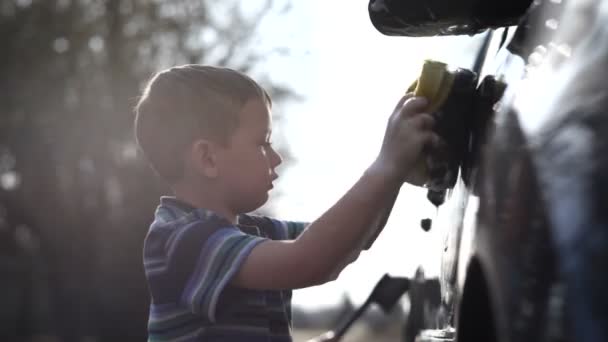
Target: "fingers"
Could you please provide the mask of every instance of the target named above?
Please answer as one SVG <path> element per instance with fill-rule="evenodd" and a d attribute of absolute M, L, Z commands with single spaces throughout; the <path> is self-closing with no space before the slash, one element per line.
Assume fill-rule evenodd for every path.
<path fill-rule="evenodd" d="M 394 110 L 395 111 L 399 110 L 404 104 L 407 100 L 413 97 L 414 97 L 414 93 L 406 93 L 399 101 L 396 106 Z"/>
<path fill-rule="evenodd" d="M 401 116 L 405 116 L 406 117 L 421 113 L 427 108 L 428 102 L 425 97 L 410 97 L 405 101 L 404 105 L 400 108 L 399 112 Z"/>
<path fill-rule="evenodd" d="M 439 150 L 444 149 L 446 145 L 444 141 L 441 139 L 439 135 L 432 131 L 429 131 L 424 133 L 421 137 L 422 139 L 423 151 L 429 152 L 430 151 L 435 151 Z"/>
<path fill-rule="evenodd" d="M 411 124 L 415 127 L 421 130 L 429 130 L 433 127 L 435 123 L 435 119 L 430 115 L 425 113 L 420 113 L 410 119 Z"/>

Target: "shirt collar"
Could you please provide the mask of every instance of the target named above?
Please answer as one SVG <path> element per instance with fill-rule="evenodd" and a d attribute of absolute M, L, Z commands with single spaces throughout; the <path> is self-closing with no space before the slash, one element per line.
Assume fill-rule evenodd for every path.
<path fill-rule="evenodd" d="M 226 223 L 231 224 L 228 220 L 211 210 L 203 208 L 198 208 L 173 196 L 161 196 L 159 209 L 164 208 L 171 212 L 174 219 L 178 219 L 191 213 L 195 213 L 200 219 L 217 219 Z M 251 219 L 249 215 L 245 214 L 239 214 L 237 217 L 237 226 L 242 227 L 246 227 L 257 228 L 257 226 Z"/>

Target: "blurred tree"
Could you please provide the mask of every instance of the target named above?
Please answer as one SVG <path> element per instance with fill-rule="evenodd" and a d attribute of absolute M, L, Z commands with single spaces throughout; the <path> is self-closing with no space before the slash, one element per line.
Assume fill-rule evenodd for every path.
<path fill-rule="evenodd" d="M 242 10 L 240 1 L 164 0 L 0 0 L 0 160 L 0 208 L 12 215 L 19 214 L 40 240 L 40 255 L 44 256 L 50 287 L 54 332 L 64 341 L 78 341 L 87 336 L 103 341 L 145 340 L 148 300 L 141 260 L 142 243 L 160 194 L 167 190 L 138 155 L 132 136 L 132 111 L 140 89 L 154 71 L 174 64 L 205 63 L 230 66 L 249 73 L 268 52 L 250 49 L 259 21 L 276 6 L 272 1 L 260 1 L 257 9 Z M 290 89 L 264 83 L 276 102 L 291 95 Z"/>

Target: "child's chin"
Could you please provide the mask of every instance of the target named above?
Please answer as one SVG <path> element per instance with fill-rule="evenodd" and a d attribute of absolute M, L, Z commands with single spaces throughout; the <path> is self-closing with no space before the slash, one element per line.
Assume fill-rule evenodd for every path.
<path fill-rule="evenodd" d="M 258 208 L 262 206 L 268 201 L 269 197 L 268 191 L 267 191 L 265 192 L 264 193 L 262 197 L 261 195 L 260 203 L 258 204 Z"/>
<path fill-rule="evenodd" d="M 253 199 L 243 207 L 247 207 L 246 208 L 243 212 L 251 212 L 256 210 L 263 206 L 268 200 L 269 197 L 268 192 L 264 192 L 264 193 L 260 195 L 255 199 Z"/>

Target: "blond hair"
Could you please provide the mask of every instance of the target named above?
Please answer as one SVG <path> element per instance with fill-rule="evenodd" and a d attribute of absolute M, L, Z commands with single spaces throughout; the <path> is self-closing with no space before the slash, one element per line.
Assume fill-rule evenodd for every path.
<path fill-rule="evenodd" d="M 137 143 L 154 170 L 166 181 L 170 183 L 178 180 L 183 176 L 184 152 L 188 146 L 198 138 L 203 138 L 227 145 L 231 136 L 238 126 L 239 120 L 238 114 L 247 101 L 258 98 L 270 106 L 271 102 L 269 95 L 261 86 L 248 76 L 234 69 L 201 65 L 184 65 L 171 68 L 157 73 L 148 83 L 135 109 L 136 114 L 134 126 Z"/>

